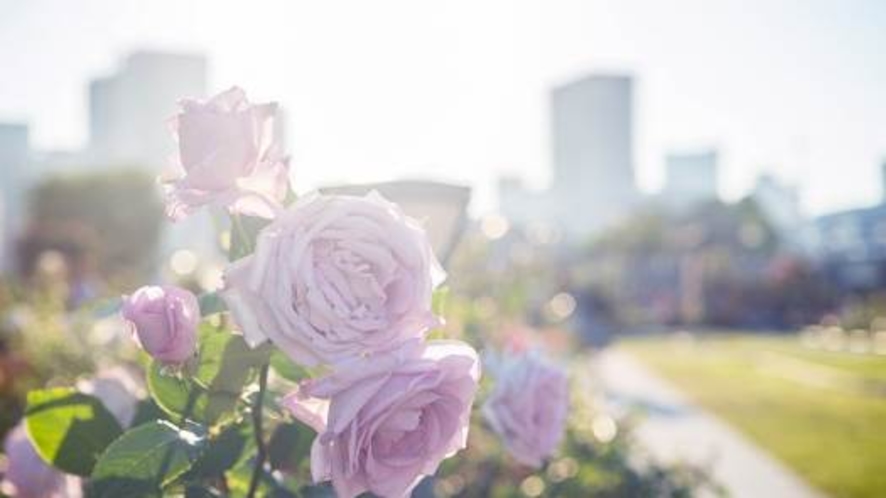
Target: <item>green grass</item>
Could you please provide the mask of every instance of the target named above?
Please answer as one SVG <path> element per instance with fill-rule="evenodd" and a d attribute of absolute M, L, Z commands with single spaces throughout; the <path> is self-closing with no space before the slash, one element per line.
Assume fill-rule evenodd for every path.
<path fill-rule="evenodd" d="M 623 341 L 620 345 L 699 403 L 734 426 L 819 488 L 835 497 L 868 498 L 886 497 L 886 357 L 821 351 L 804 348 L 797 338 L 718 334 L 697 337 L 694 341 L 656 337 Z"/>

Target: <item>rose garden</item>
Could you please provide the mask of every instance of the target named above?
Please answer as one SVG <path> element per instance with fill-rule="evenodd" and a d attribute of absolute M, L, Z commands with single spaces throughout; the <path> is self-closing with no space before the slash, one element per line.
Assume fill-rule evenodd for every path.
<path fill-rule="evenodd" d="M 48 284 L 16 326 L 24 330 L 22 347 L 40 349 L 46 372 L 6 390 L 6 468 L 1 491 L 10 497 L 291 496 L 687 496 L 702 488 L 716 489 L 700 469 L 661 466 L 640 457 L 630 438 L 630 425 L 603 410 L 588 374 L 589 358 L 575 347 L 577 339 L 554 320 L 544 336 L 526 326 L 526 300 L 513 290 L 552 280 L 530 267 L 508 269 L 508 280 L 497 280 L 469 245 L 445 270 L 437 260 L 422 221 L 407 216 L 399 206 L 375 192 L 360 196 L 316 193 L 296 196 L 290 186 L 289 158 L 274 138 L 275 104 L 253 104 L 235 87 L 206 101 L 184 100 L 172 126 L 178 149 L 175 168 L 160 179 L 170 223 L 210 210 L 226 234 L 228 261 L 220 288 L 200 291 L 184 282 L 158 281 L 132 286 L 121 299 L 95 303 L 84 301 L 76 311 L 52 308 L 53 288 Z M 51 337 L 53 326 L 81 332 Z"/>

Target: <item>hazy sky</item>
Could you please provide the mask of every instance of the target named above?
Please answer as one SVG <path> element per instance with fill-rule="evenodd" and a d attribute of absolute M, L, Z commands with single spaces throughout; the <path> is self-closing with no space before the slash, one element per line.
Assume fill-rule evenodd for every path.
<path fill-rule="evenodd" d="M 665 151 L 713 145 L 721 150 L 721 193 L 732 199 L 748 189 L 760 171 L 767 170 L 802 187 L 804 206 L 815 213 L 872 202 L 880 196 L 879 166 L 886 158 L 886 3 L 881 0 L 676 0 L 581 1 L 575 0 L 327 0 L 238 2 L 165 0 L 0 0 L 0 120 L 28 120 L 38 147 L 78 147 L 86 140 L 86 81 L 111 70 L 123 55 L 136 48 L 201 51 L 210 55 L 213 91 L 238 83 L 256 100 L 277 99 L 287 108 L 295 179 L 301 190 L 329 181 L 365 181 L 401 176 L 442 178 L 471 183 L 479 189 L 479 210 L 490 207 L 493 178 L 502 173 L 520 174 L 539 187 L 549 180 L 547 93 L 550 86 L 594 70 L 626 71 L 636 75 L 636 141 L 638 180 L 645 191 L 660 188 Z"/>

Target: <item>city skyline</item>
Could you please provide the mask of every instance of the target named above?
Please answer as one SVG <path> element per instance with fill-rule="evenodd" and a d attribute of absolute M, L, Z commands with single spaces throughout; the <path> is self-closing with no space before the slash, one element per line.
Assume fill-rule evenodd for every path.
<path fill-rule="evenodd" d="M 870 1 L 841 6 L 816 2 L 761 3 L 752 9 L 743 2 L 722 2 L 715 6 L 688 0 L 666 7 L 650 2 L 511 2 L 429 4 L 386 1 L 368 7 L 357 3 L 328 6 L 265 2 L 250 11 L 226 3 L 150 4 L 94 0 L 73 6 L 63 2 L 0 0 L 5 16 L 0 22 L 0 62 L 17 76 L 0 82 L 0 121 L 27 120 L 32 126 L 33 143 L 40 148 L 75 148 L 85 143 L 85 97 L 87 81 L 111 72 L 122 55 L 139 48 L 206 53 L 210 60 L 212 92 L 238 82 L 258 100 L 277 94 L 290 115 L 294 180 L 301 189 L 342 181 L 375 181 L 393 177 L 428 177 L 465 182 L 477 187 L 481 212 L 494 204 L 490 194 L 499 175 L 519 175 L 535 188 L 549 182 L 552 161 L 547 136 L 547 91 L 558 84 L 603 68 L 634 74 L 637 84 L 635 169 L 642 191 L 658 191 L 662 185 L 666 152 L 681 148 L 714 147 L 721 151 L 720 193 L 731 200 L 751 189 L 759 172 L 771 172 L 801 186 L 804 206 L 815 214 L 872 203 L 880 199 L 879 168 L 886 155 L 886 62 L 875 56 L 886 32 L 886 8 Z M 687 10 L 698 14 L 695 21 L 681 18 Z M 355 15 L 342 18 L 339 11 L 346 6 Z M 319 30 L 334 20 L 338 30 Z M 262 25 L 241 33 L 244 24 Z M 41 15 L 47 8 L 59 15 Z"/>

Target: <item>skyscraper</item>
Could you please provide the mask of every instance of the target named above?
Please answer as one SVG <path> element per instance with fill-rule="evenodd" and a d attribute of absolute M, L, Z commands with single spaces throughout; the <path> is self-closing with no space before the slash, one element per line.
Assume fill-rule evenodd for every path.
<path fill-rule="evenodd" d="M 717 164 L 718 156 L 716 150 L 711 149 L 693 152 L 669 153 L 666 158 L 666 181 L 663 196 L 665 201 L 672 206 L 679 208 L 688 206 L 700 202 L 717 199 L 718 168 Z"/>
<path fill-rule="evenodd" d="M 20 228 L 23 215 L 24 194 L 27 189 L 28 176 L 26 172 L 31 153 L 29 141 L 29 127 L 24 124 L 0 123 L 0 270 L 7 270 L 14 264 L 11 260 L 14 239 Z"/>
<path fill-rule="evenodd" d="M 90 156 L 102 166 L 114 165 L 146 167 L 157 170 L 167 165 L 174 146 L 168 130 L 162 125 L 176 112 L 178 100 L 184 97 L 203 98 L 207 92 L 207 62 L 204 56 L 153 52 L 135 52 L 124 60 L 118 71 L 112 75 L 92 81 L 89 88 L 90 124 Z"/>
<path fill-rule="evenodd" d="M 555 217 L 568 234 L 579 237 L 588 235 L 612 223 L 627 213 L 638 199 L 634 180 L 633 137 L 633 79 L 625 75 L 590 75 L 553 89 L 551 111 L 554 172 L 553 192 L 558 208 Z"/>

